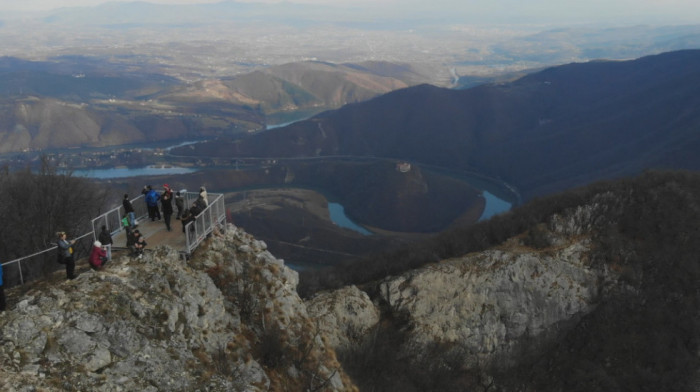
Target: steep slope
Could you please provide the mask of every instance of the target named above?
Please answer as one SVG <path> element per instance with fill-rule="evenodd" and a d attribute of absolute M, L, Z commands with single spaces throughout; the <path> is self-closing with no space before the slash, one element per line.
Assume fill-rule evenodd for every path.
<path fill-rule="evenodd" d="M 226 156 L 235 151 L 237 156 L 309 156 L 352 155 L 387 157 L 412 160 L 455 170 L 471 170 L 502 179 L 518 188 L 526 199 L 600 179 L 633 174 L 648 168 L 700 169 L 700 159 L 695 153 L 700 145 L 700 65 L 700 50 L 688 50 L 647 57 L 631 61 L 603 61 L 554 67 L 507 84 L 483 86 L 457 91 L 423 85 L 392 92 L 366 102 L 351 105 L 281 129 L 276 129 L 238 143 L 235 150 L 225 144 L 203 145 L 190 153 Z"/>
<path fill-rule="evenodd" d="M 333 350 L 326 345 L 295 291 L 298 275 L 265 250 L 266 246 L 235 227 L 229 226 L 224 236 L 216 236 L 187 263 L 171 248 L 157 248 L 141 260 L 119 257 L 104 270 L 85 272 L 73 281 L 42 282 L 21 297 L 15 298 L 16 289 L 9 292 L 11 304 L 8 311 L 0 314 L 0 387 L 3 391 L 36 390 L 225 391 L 310 390 L 329 391 L 356 390 L 335 359 Z"/>
<path fill-rule="evenodd" d="M 411 264 L 410 257 L 423 257 L 423 267 L 398 271 L 384 257 L 353 265 L 355 271 L 373 266 L 392 275 L 372 281 L 354 280 L 358 288 L 320 292 L 308 301 L 313 316 L 321 318 L 345 368 L 363 390 L 389 390 L 397 384 L 404 390 L 427 388 L 444 391 L 523 391 L 659 390 L 695 391 L 700 374 L 700 360 L 696 354 L 700 345 L 697 282 L 700 277 L 697 255 L 700 251 L 700 203 L 700 175 L 696 173 L 651 172 L 634 179 L 602 183 L 533 202 L 496 219 L 395 255 L 397 264 Z M 353 321 L 351 329 L 339 327 L 353 314 L 362 315 L 362 319 Z M 344 271 L 325 270 L 322 274 L 338 279 Z M 425 263 L 440 252 L 440 261 Z M 302 273 L 302 282 L 312 275 Z"/>

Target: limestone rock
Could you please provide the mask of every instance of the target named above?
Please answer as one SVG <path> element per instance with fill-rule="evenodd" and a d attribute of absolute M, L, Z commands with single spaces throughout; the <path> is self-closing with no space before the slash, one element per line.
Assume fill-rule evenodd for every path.
<path fill-rule="evenodd" d="M 291 385 L 303 390 L 323 387 L 324 392 L 354 390 L 353 384 L 340 368 L 333 351 L 320 336 L 296 291 L 298 275 L 269 253 L 264 242 L 256 240 L 240 229 L 230 226 L 223 236 L 214 236 L 186 263 L 175 250 L 164 247 L 156 248 L 137 263 L 127 257 L 117 257 L 105 270 L 84 272 L 73 281 L 44 282 L 0 316 L 0 390 L 187 391 L 268 391 Z M 296 368 L 297 377 L 291 378 L 286 370 Z"/>
<path fill-rule="evenodd" d="M 380 321 L 380 314 L 378 309 L 372 302 L 367 294 L 354 286 L 350 286 L 335 291 L 320 293 L 307 302 L 307 308 L 310 315 L 315 319 L 332 346 L 337 349 L 344 349 L 359 343 L 362 338 Z"/>

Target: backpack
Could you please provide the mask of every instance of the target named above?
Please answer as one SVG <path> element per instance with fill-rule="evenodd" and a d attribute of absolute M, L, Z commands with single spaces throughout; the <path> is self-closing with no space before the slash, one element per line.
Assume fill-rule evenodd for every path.
<path fill-rule="evenodd" d="M 124 216 L 121 221 L 123 227 L 129 227 L 130 225 L 129 220 L 127 216 Z"/>

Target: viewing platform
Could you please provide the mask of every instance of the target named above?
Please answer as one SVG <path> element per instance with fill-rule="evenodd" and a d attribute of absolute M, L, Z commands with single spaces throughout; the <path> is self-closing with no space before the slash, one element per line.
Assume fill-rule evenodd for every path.
<path fill-rule="evenodd" d="M 184 233 L 181 221 L 176 219 L 177 209 L 173 203 L 173 211 L 170 224 L 172 231 L 168 231 L 163 219 L 149 220 L 146 204 L 143 195 L 131 200 L 135 213 L 138 229 L 147 243 L 147 248 L 163 245 L 167 245 L 177 250 L 185 258 L 189 256 L 203 240 L 217 228 L 223 230 L 226 222 L 226 212 L 223 194 L 209 193 L 207 207 L 185 226 Z M 103 224 L 112 236 L 114 248 L 126 248 L 126 231 L 121 222 L 126 215 L 123 206 L 119 206 L 96 218 L 92 221 L 93 231 L 93 239 L 98 238 Z M 180 191 L 181 195 L 184 199 L 184 208 L 188 209 L 200 195 L 195 192 Z"/>
<path fill-rule="evenodd" d="M 130 200 L 134 209 L 139 230 L 147 243 L 146 250 L 165 245 L 177 250 L 183 258 L 188 259 L 198 245 L 216 230 L 224 231 L 226 224 L 226 211 L 223 193 L 209 193 L 207 207 L 185 226 L 184 234 L 181 221 L 176 219 L 177 209 L 173 201 L 174 212 L 171 218 L 171 231 L 168 231 L 163 219 L 153 221 L 149 219 L 146 205 L 143 194 Z M 70 236 L 68 240 L 75 240 L 74 249 L 74 256 L 78 270 L 85 266 L 93 244 L 104 226 L 111 235 L 113 242 L 112 251 L 113 257 L 126 250 L 126 231 L 121 222 L 126 215 L 123 206 L 119 206 L 93 219 L 91 223 L 92 230 L 79 236 Z M 58 250 L 56 246 L 2 264 L 6 288 L 21 285 L 29 281 L 43 279 L 64 267 L 56 262 Z M 184 199 L 184 209 L 190 208 L 199 196 L 198 192 L 180 191 Z"/>

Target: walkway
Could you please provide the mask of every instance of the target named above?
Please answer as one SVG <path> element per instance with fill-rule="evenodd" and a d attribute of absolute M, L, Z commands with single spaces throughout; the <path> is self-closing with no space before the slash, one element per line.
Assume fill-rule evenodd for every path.
<path fill-rule="evenodd" d="M 167 231 L 163 220 L 157 220 L 153 222 L 149 219 L 145 218 L 140 221 L 137 228 L 144 237 L 148 245 L 147 248 L 152 248 L 161 245 L 166 245 L 182 252 L 185 251 L 187 244 L 186 237 L 182 230 L 181 222 L 173 217 L 171 220 L 171 231 Z M 126 248 L 126 231 L 121 231 L 113 235 L 114 248 Z"/>
<path fill-rule="evenodd" d="M 223 194 L 209 193 L 209 206 L 199 214 L 193 222 L 188 223 L 186 230 L 187 235 L 183 233 L 181 221 L 174 218 L 174 213 L 171 222 L 172 231 L 167 231 L 163 220 L 152 222 L 148 219 L 144 201 L 142 195 L 132 200 L 140 231 L 144 236 L 147 243 L 147 250 L 162 245 L 167 245 L 178 251 L 184 257 L 189 257 L 199 244 L 211 234 L 215 229 L 224 230 L 226 221 L 226 212 Z M 54 247 L 1 264 L 3 271 L 3 278 L 6 288 L 24 284 L 29 281 L 46 279 L 51 273 L 64 268 L 56 262 L 58 248 Z M 121 226 L 121 220 L 125 214 L 121 205 L 94 219 L 92 223 L 92 231 L 70 239 L 78 240 L 74 246 L 77 269 L 87 264 L 86 259 L 89 254 L 92 244 L 99 235 L 104 225 L 111 234 L 114 244 L 114 253 L 126 248 L 126 232 Z M 185 207 L 190 207 L 199 194 L 192 192 L 182 192 L 185 199 Z"/>

